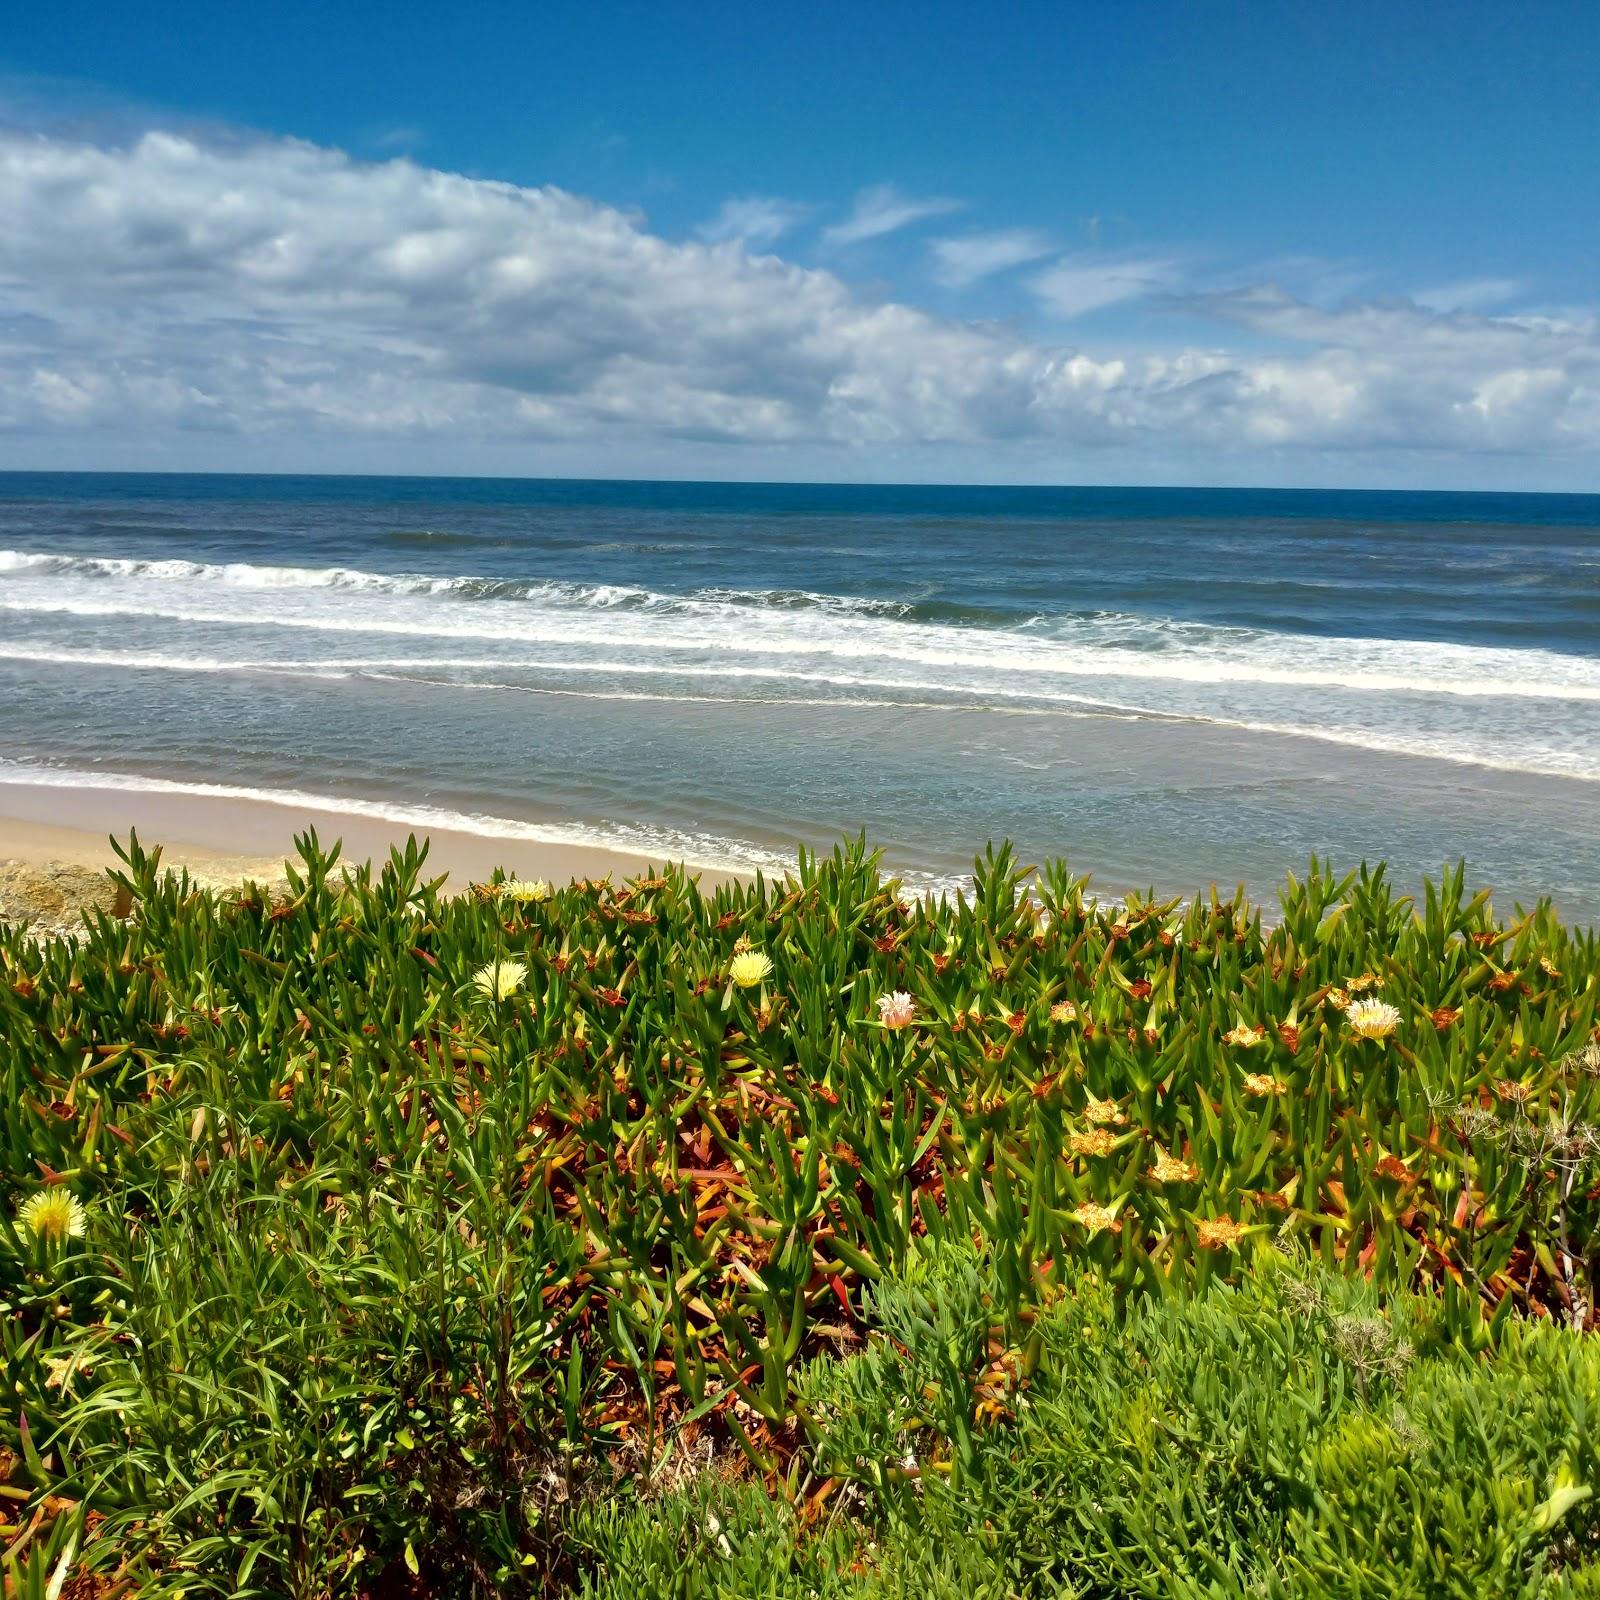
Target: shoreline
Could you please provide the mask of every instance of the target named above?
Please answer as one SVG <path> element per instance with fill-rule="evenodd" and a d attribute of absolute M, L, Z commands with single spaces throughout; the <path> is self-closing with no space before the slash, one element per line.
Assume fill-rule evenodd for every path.
<path fill-rule="evenodd" d="M 428 875 L 447 875 L 457 891 L 501 868 L 516 876 L 562 882 L 578 879 L 645 875 L 664 862 L 660 856 L 602 846 L 480 834 L 464 829 L 414 825 L 295 803 L 88 785 L 70 787 L 10 782 L 0 784 L 0 860 L 31 868 L 59 866 L 93 870 L 119 865 L 108 836 L 124 839 L 135 830 L 146 847 L 161 845 L 163 865 L 184 868 L 208 880 L 271 879 L 281 877 L 281 861 L 293 855 L 293 835 L 314 827 L 324 845 L 342 840 L 341 863 L 382 862 L 392 845 L 402 845 L 410 834 L 429 841 Z M 707 890 L 754 874 L 690 863 L 688 868 Z"/>
<path fill-rule="evenodd" d="M 753 881 L 759 869 L 772 881 L 794 868 L 795 860 L 752 849 L 753 862 L 712 860 L 563 836 L 564 826 L 453 811 L 437 822 L 430 805 L 354 800 L 349 810 L 327 797 L 287 789 L 279 800 L 259 791 L 240 792 L 224 784 L 141 788 L 113 782 L 35 782 L 9 775 L 0 779 L 0 921 L 8 916 L 7 903 L 59 902 L 60 914 L 106 898 L 106 870 L 121 867 L 109 841 L 136 831 L 144 848 L 160 847 L 163 867 L 185 869 L 204 887 L 227 888 L 248 878 L 262 884 L 281 882 L 295 835 L 314 828 L 324 849 L 340 841 L 340 866 L 381 862 L 412 835 L 429 845 L 425 876 L 446 879 L 448 893 L 459 893 L 499 868 L 509 876 L 563 884 L 576 880 L 651 876 L 668 862 L 681 866 L 706 890 Z M 1113 854 L 1087 869 L 1073 856 L 1072 871 L 1090 870 L 1093 898 L 1118 903 L 1134 892 L 1186 902 L 1212 887 L 1226 895 L 1240 885 L 1273 924 L 1285 869 L 1281 860 L 1253 871 L 1201 872 L 1188 882 L 1169 860 L 1162 871 L 1148 875 Z M 933 874 L 896 864 L 884 868 L 913 898 L 950 896 L 959 885 L 971 893 L 971 870 Z M 1496 904 L 1532 905 L 1538 894 L 1509 891 L 1480 875 L 1470 884 L 1492 890 Z M 1545 891 L 1570 926 L 1600 926 L 1559 892 Z M 1390 873 L 1399 891 L 1416 897 L 1435 873 Z M 1331 862 L 1342 871 L 1356 864 L 1352 858 Z M 1018 861 L 1044 864 L 1024 854 Z"/>

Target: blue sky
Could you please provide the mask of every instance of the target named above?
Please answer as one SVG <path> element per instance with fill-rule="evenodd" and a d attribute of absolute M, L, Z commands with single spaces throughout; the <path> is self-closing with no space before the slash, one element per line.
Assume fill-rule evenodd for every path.
<path fill-rule="evenodd" d="M 1600 488 L 1600 140 L 1594 106 L 1600 15 L 1592 5 L 811 5 L 127 5 L 62 4 L 19 12 L 0 38 L 0 137 L 10 141 L 12 238 L 0 240 L 0 362 L 39 403 L 0 402 L 0 465 L 192 465 L 821 477 L 1376 483 Z M 324 273 L 263 281 L 259 250 L 270 241 Z M 249 228 L 225 237 L 196 221 L 244 203 Z M 365 215 L 357 242 L 335 249 L 341 206 Z M 252 331 L 272 384 L 244 382 Z M 591 207 L 582 218 L 536 199 L 555 189 Z M 185 237 L 159 264 L 150 239 Z M 385 239 L 415 242 L 398 267 Z"/>

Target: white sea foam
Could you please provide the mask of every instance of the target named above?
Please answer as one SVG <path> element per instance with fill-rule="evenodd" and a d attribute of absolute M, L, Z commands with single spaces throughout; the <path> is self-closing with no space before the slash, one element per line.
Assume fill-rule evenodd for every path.
<path fill-rule="evenodd" d="M 1600 659 L 1539 648 L 1510 649 L 1438 641 L 1316 636 L 1126 614 L 1088 613 L 953 622 L 907 602 L 789 590 L 702 589 L 671 595 L 634 586 L 124 557 L 0 550 L 0 609 L 28 622 L 0 648 L 0 658 L 132 670 L 271 673 L 332 679 L 358 674 L 473 673 L 473 682 L 448 687 L 550 692 L 553 685 L 506 678 L 654 679 L 636 691 L 596 681 L 563 690 L 593 698 L 814 703 L 917 709 L 934 704 L 1173 719 L 1516 771 L 1600 780 Z M 440 645 L 480 649 L 480 656 L 445 654 Z"/>
<path fill-rule="evenodd" d="M 267 564 L 198 562 L 177 558 L 94 557 L 0 549 L 0 576 L 40 578 L 52 576 L 211 585 L 234 590 L 335 590 L 400 596 L 437 597 L 460 601 L 509 600 L 600 609 L 630 608 L 715 615 L 752 609 L 815 610 L 842 615 L 902 617 L 913 611 L 910 603 L 802 590 L 741 590 L 725 586 L 706 587 L 682 596 L 672 596 L 630 585 L 406 573 L 386 574 L 345 567 L 310 568 Z"/>
<path fill-rule="evenodd" d="M 1041 687 L 1013 689 L 990 683 L 978 694 L 935 681 L 818 673 L 777 667 L 491 657 L 354 657 L 320 661 L 308 659 L 231 659 L 132 651 L 68 650 L 0 645 L 0 661 L 198 674 L 254 674 L 338 681 L 357 677 L 456 692 L 518 693 L 599 701 L 677 705 L 753 705 L 826 709 L 979 712 L 1012 716 L 1070 717 L 1201 725 L 1509 772 L 1600 782 L 1600 766 L 1583 750 L 1558 745 L 1505 756 L 1440 731 L 1362 729 L 1156 709 L 1136 704 L 1054 692 Z M 693 683 L 702 680 L 815 686 L 848 692 L 825 695 L 643 691 L 512 681 L 501 678 L 432 678 L 427 672 L 544 673 L 560 677 L 647 678 Z"/>
<path fill-rule="evenodd" d="M 10 610 L 90 618 L 147 616 L 200 625 L 292 628 L 332 634 L 383 635 L 587 647 L 621 644 L 644 652 L 824 657 L 966 668 L 991 674 L 1110 678 L 1203 685 L 1255 684 L 1357 691 L 1600 702 L 1600 659 L 1539 649 L 1503 649 L 1437 642 L 1313 636 L 1110 613 L 1028 618 L 1011 627 L 975 627 L 914 618 L 909 603 L 795 590 L 744 591 L 723 587 L 673 596 L 631 586 L 376 573 L 341 567 L 319 568 L 64 555 L 0 550 L 0 575 L 67 580 L 0 601 Z M 303 604 L 295 611 L 226 602 L 227 591 L 304 590 Z M 95 577 L 121 578 L 131 587 L 101 596 Z M 219 603 L 189 603 L 197 590 L 213 590 Z"/>
<path fill-rule="evenodd" d="M 392 597 L 371 612 L 347 604 L 286 610 L 180 604 L 154 597 L 104 599 L 39 596 L 0 599 L 0 608 L 13 612 L 88 618 L 153 618 L 207 626 L 291 629 L 324 634 L 472 640 L 483 643 L 622 648 L 668 656 L 685 653 L 889 662 L 991 673 L 999 682 L 1016 676 L 1109 679 L 1194 685 L 1252 685 L 1481 698 L 1509 698 L 1600 703 L 1600 660 L 1539 650 L 1510 650 L 1438 643 L 1263 634 L 1116 618 L 1081 619 L 1057 635 L 886 620 L 768 614 L 758 622 L 689 616 L 597 616 L 589 605 L 425 607 L 402 611 Z"/>

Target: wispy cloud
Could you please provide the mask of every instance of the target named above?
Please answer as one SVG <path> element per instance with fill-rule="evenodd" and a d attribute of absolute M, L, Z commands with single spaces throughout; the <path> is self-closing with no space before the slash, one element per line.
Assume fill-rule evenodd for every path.
<path fill-rule="evenodd" d="M 812 208 L 801 203 L 777 197 L 743 196 L 728 199 L 715 216 L 696 229 L 697 236 L 711 243 L 740 241 L 757 246 L 769 246 L 801 224 L 810 216 Z"/>
<path fill-rule="evenodd" d="M 1526 285 L 1519 279 L 1488 277 L 1450 282 L 1419 293 L 1415 297 L 1416 303 L 1430 309 L 1443 312 L 1463 310 L 1487 310 L 1505 306 L 1526 292 Z"/>
<path fill-rule="evenodd" d="M 830 245 L 847 245 L 890 234 L 917 222 L 962 209 L 963 202 L 949 198 L 908 196 L 892 185 L 884 184 L 864 189 L 857 194 L 851 214 L 847 219 L 826 229 L 823 238 Z"/>
<path fill-rule="evenodd" d="M 411 152 L 420 148 L 428 142 L 426 130 L 415 124 L 387 124 L 372 130 L 367 141 L 374 149 L 386 151 Z"/>
<path fill-rule="evenodd" d="M 953 288 L 965 287 L 981 279 L 1051 254 L 1054 245 L 1045 235 L 1030 229 L 1010 229 L 940 238 L 932 241 L 930 248 L 935 260 L 934 277 L 943 285 Z"/>
<path fill-rule="evenodd" d="M 1108 258 L 1097 254 L 1062 257 L 1030 279 L 1030 287 L 1046 309 L 1059 318 L 1069 319 L 1167 289 L 1179 279 L 1177 263 L 1165 258 Z"/>

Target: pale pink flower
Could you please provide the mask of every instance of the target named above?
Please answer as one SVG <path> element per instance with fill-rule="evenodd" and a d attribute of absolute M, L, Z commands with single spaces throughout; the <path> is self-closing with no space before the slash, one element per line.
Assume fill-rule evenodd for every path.
<path fill-rule="evenodd" d="M 877 1003 L 881 1024 L 887 1029 L 899 1029 L 910 1025 L 916 1018 L 916 1005 L 911 995 L 903 991 L 894 991 L 878 998 Z"/>

